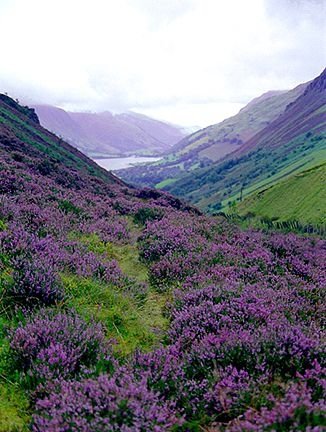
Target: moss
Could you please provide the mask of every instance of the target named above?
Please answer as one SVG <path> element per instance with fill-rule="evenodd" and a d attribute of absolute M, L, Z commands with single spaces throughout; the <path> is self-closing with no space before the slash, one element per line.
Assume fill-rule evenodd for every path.
<path fill-rule="evenodd" d="M 127 297 L 116 288 L 90 279 L 64 274 L 62 278 L 67 297 L 66 305 L 77 310 L 83 316 L 87 319 L 94 318 L 103 323 L 107 330 L 108 337 L 116 339 L 117 344 L 115 348 L 116 352 L 124 356 L 133 352 L 136 348 L 146 351 L 151 349 L 159 343 L 162 332 L 168 323 L 162 314 L 164 298 L 157 304 L 153 294 L 149 294 L 145 301 L 141 303 L 137 303 L 134 299 Z"/>
<path fill-rule="evenodd" d="M 28 425 L 30 423 L 29 408 L 29 403 L 26 395 L 16 384 L 12 384 L 7 382 L 3 383 L 0 382 L 0 432 L 10 432 L 27 431 L 29 430 Z"/>

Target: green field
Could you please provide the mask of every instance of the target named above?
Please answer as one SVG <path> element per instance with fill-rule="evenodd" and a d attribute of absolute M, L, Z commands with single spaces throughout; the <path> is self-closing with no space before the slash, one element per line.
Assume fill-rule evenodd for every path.
<path fill-rule="evenodd" d="M 244 215 L 249 212 L 261 217 L 266 217 L 280 221 L 293 220 L 297 220 L 303 223 L 322 224 L 326 224 L 326 163 L 322 164 L 299 173 L 297 173 L 262 191 L 252 195 L 238 205 L 238 211 L 240 215 Z"/>

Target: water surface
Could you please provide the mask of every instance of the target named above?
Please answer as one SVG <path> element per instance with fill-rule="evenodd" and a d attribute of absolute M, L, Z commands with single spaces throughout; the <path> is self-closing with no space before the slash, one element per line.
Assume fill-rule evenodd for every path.
<path fill-rule="evenodd" d="M 157 157 L 152 157 L 132 156 L 128 156 L 130 157 L 112 158 L 98 159 L 94 159 L 97 164 L 109 171 L 112 171 L 126 168 L 139 164 L 147 162 L 154 162 L 162 158 Z"/>

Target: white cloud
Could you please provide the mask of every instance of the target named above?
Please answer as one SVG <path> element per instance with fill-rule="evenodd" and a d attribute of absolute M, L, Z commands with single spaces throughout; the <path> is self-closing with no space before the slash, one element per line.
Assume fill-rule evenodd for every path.
<path fill-rule="evenodd" d="M 159 116 L 175 123 L 207 125 L 236 112 L 243 103 L 269 89 L 289 88 L 320 73 L 326 60 L 324 26 L 325 1 L 291 0 L 58 0 L 0 0 L 0 30 L 2 62 L 0 73 L 0 90 L 26 100 L 53 104 L 77 110 L 123 110 L 132 109 Z"/>

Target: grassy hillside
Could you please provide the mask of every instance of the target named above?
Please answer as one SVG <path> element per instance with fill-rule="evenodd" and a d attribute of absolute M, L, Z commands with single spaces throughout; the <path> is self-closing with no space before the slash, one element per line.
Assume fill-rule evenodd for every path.
<path fill-rule="evenodd" d="M 205 158 L 216 161 L 240 147 L 245 142 L 252 137 L 259 131 L 263 129 L 280 115 L 285 109 L 287 105 L 291 103 L 304 92 L 307 84 L 303 84 L 289 91 L 270 91 L 254 99 L 237 114 L 215 125 L 213 125 L 194 133 L 180 142 L 176 147 L 174 153 L 177 159 L 181 156 L 195 152 L 200 160 Z"/>
<path fill-rule="evenodd" d="M 234 159 L 228 160 L 215 166 L 200 170 L 188 175 L 176 182 L 166 186 L 169 191 L 178 196 L 184 196 L 198 206 L 211 211 L 227 208 L 231 204 L 240 200 L 241 196 L 246 196 L 276 182 L 297 171 L 302 171 L 316 164 L 326 160 L 326 134 L 302 135 L 285 145 L 272 150 L 262 148 Z"/>
<path fill-rule="evenodd" d="M 238 205 L 238 214 L 244 215 L 250 212 L 260 217 L 265 217 L 279 221 L 296 220 L 304 224 L 313 224 L 322 225 L 326 224 L 326 163 L 291 176 L 285 180 L 279 182 L 272 186 L 250 196 Z"/>
<path fill-rule="evenodd" d="M 237 114 L 219 123 L 195 132 L 182 140 L 174 146 L 171 152 L 160 161 L 147 167 L 137 167 L 122 171 L 118 174 L 127 181 L 134 184 L 163 188 L 167 185 L 164 181 L 174 182 L 186 174 L 211 165 L 237 150 L 247 141 L 277 118 L 285 109 L 287 105 L 291 103 L 304 92 L 307 84 L 303 84 L 289 91 L 271 91 L 253 100 Z"/>
<path fill-rule="evenodd" d="M 201 208 L 211 211 L 222 209 L 248 195 L 272 184 L 289 175 L 309 168 L 326 160 L 326 70 L 321 75 L 311 82 L 301 96 L 289 106 L 279 117 L 249 140 L 235 152 L 220 161 L 205 168 L 199 168 L 177 180 L 163 188 L 176 195 L 185 197 Z"/>

